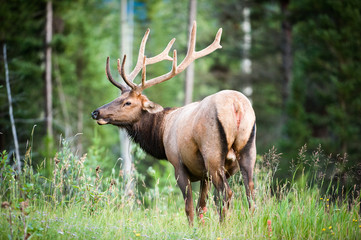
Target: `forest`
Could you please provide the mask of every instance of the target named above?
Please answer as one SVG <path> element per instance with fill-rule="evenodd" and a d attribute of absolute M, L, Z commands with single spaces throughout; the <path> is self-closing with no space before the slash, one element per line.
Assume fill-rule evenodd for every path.
<path fill-rule="evenodd" d="M 154 239 L 298 239 L 356 239 L 361 237 L 360 213 L 361 168 L 361 54 L 361 1 L 254 0 L 190 0 L 186 1 L 166 0 L 36 0 L 30 1 L 13 0 L 0 2 L 0 185 L 0 201 L 2 205 L 0 220 L 0 238 L 19 239 L 67 239 L 112 238 L 116 236 L 121 239 L 147 238 Z M 206 223 L 198 222 L 194 228 L 187 228 L 183 199 L 174 178 L 174 170 L 171 164 L 148 155 L 136 144 L 130 142 L 125 132 L 112 125 L 99 126 L 91 117 L 92 111 L 118 97 L 121 92 L 108 81 L 105 71 L 106 59 L 110 57 L 111 74 L 119 81 L 123 81 L 117 71 L 117 60 L 127 54 L 128 72 L 135 66 L 141 41 L 148 28 L 150 32 L 145 52 L 148 57 L 162 52 L 172 38 L 177 38 L 172 49 L 178 49 L 178 60 L 186 56 L 190 24 L 197 20 L 196 49 L 203 49 L 212 42 L 219 28 L 223 30 L 221 40 L 222 48 L 194 62 L 193 79 L 184 72 L 164 83 L 150 87 L 143 92 L 150 100 L 165 107 L 180 107 L 225 89 L 240 91 L 249 98 L 255 111 L 257 128 L 257 159 L 255 173 L 256 203 L 262 209 L 252 215 L 248 212 L 244 187 L 238 175 L 229 180 L 235 195 L 229 216 L 229 225 L 219 224 L 216 210 L 207 212 Z M 170 62 L 162 62 L 147 67 L 147 77 L 152 78 L 168 72 L 172 66 Z M 215 204 L 209 196 L 209 209 Z M 83 220 L 83 225 L 75 223 L 76 218 Z M 313 210 L 318 213 L 314 221 Z M 141 75 L 134 81 L 140 83 Z M 286 225 L 291 222 L 298 227 Z"/>

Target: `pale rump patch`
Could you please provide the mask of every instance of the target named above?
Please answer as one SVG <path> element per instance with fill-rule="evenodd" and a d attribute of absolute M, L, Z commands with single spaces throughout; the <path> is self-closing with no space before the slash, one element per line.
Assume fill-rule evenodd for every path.
<path fill-rule="evenodd" d="M 236 160 L 236 156 L 234 150 L 231 148 L 227 154 L 226 159 L 228 160 L 235 161 Z"/>
<path fill-rule="evenodd" d="M 235 105 L 235 103 L 233 103 L 234 112 L 235 116 L 236 126 L 237 124 L 237 129 L 238 129 L 240 124 L 241 118 L 241 112 L 238 106 Z"/>

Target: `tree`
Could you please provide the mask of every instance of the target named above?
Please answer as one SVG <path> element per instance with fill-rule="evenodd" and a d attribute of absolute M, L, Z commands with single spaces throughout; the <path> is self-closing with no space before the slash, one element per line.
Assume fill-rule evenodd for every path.
<path fill-rule="evenodd" d="M 45 114 L 46 130 L 48 135 L 52 138 L 53 136 L 52 121 L 53 117 L 52 110 L 52 49 L 51 45 L 52 37 L 53 13 L 52 1 L 48 1 L 46 5 L 46 29 L 45 27 L 46 36 L 45 45 L 46 43 L 45 66 L 45 96 L 46 94 L 45 101 Z"/>
<path fill-rule="evenodd" d="M 120 22 L 121 38 L 120 50 L 121 56 L 126 54 L 127 60 L 125 66 L 125 70 L 128 74 L 131 70 L 132 59 L 133 41 L 133 30 L 134 26 L 133 17 L 134 2 L 130 0 L 130 4 L 128 6 L 127 0 L 121 0 Z M 130 152 L 131 143 L 127 134 L 125 130 L 119 129 L 119 134 L 121 146 L 121 154 L 123 161 L 123 170 L 124 178 L 126 182 L 126 192 L 129 193 L 133 190 L 133 185 L 132 180 L 133 172 L 132 165 L 133 161 Z"/>
<path fill-rule="evenodd" d="M 359 119 L 361 106 L 361 98 L 359 92 L 361 85 L 361 71 L 359 67 L 361 60 L 359 52 L 355 49 L 361 49 L 360 34 L 359 27 L 361 23 L 360 11 L 361 1 L 353 1 L 341 2 L 337 1 L 317 2 L 306 0 L 292 2 L 290 6 L 294 32 L 294 78 L 288 111 L 289 119 L 286 126 L 286 131 L 289 143 L 285 143 L 284 147 L 294 157 L 297 153 L 297 145 L 307 143 L 309 149 L 314 150 L 321 144 L 326 153 L 333 153 L 348 154 L 348 163 L 341 163 L 340 174 L 347 174 L 349 183 L 354 179 L 359 178 L 359 174 L 353 174 L 352 166 L 356 166 L 361 156 L 359 136 L 361 132 L 361 127 Z"/>
<path fill-rule="evenodd" d="M 3 47 L 3 54 L 5 71 L 5 75 L 7 92 L 9 104 L 9 113 L 12 131 L 14 141 L 15 149 L 16 168 L 17 168 L 19 175 L 21 171 L 21 165 L 19 149 L 17 134 L 15 123 L 13 113 L 12 101 L 10 84 L 9 75 L 8 65 L 6 44 L 4 44 Z"/>
<path fill-rule="evenodd" d="M 38 90 L 43 88 L 44 84 L 43 75 L 43 71 L 40 66 L 44 66 L 44 62 L 43 58 L 44 54 L 44 19 L 45 5 L 43 1 L 35 1 L 28 2 L 14 0 L 0 3 L 0 41 L 2 46 L 5 42 L 7 46 L 7 55 L 12 57 L 8 59 L 9 75 L 11 82 L 11 86 L 14 121 L 15 121 L 19 144 L 19 155 L 25 154 L 27 144 L 34 124 L 40 125 L 41 135 L 45 127 L 43 128 L 44 119 L 43 108 L 44 101 L 42 92 Z M 11 131 L 11 123 L 9 125 L 8 104 L 6 88 L 0 88 L 0 127 L 2 134 L 0 134 L 0 148 L 3 150 L 13 151 L 13 144 Z M 3 63 L 1 66 L 0 85 L 5 85 L 4 72 Z M 40 145 L 42 141 L 38 141 L 34 145 Z M 21 14 L 12 14 L 15 12 L 21 12 Z"/>
<path fill-rule="evenodd" d="M 279 0 L 282 18 L 281 22 L 282 36 L 281 44 L 282 58 L 282 73 L 283 77 L 282 86 L 282 103 L 283 107 L 282 122 L 284 123 L 284 119 L 286 111 L 286 104 L 288 100 L 290 91 L 290 86 L 292 79 L 292 64 L 293 60 L 292 53 L 292 25 L 290 21 L 290 12 L 289 10 L 290 0 Z"/>
<path fill-rule="evenodd" d="M 193 91 L 194 77 L 194 63 L 191 63 L 186 70 L 185 85 L 185 96 L 184 105 L 188 104 L 192 102 Z M 193 23 L 196 19 L 197 9 L 196 11 L 197 5 L 197 0 L 189 0 L 189 12 L 188 27 L 189 35 L 188 33 L 188 38 L 189 38 L 193 24 Z"/>

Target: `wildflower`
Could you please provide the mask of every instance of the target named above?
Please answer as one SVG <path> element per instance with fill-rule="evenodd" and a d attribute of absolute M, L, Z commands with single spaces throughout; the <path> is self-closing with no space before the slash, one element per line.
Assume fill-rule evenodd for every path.
<path fill-rule="evenodd" d="M 221 240 L 220 236 L 219 238 L 218 236 L 217 240 Z"/>
<path fill-rule="evenodd" d="M 322 228 L 322 231 L 326 231 L 326 229 L 324 228 Z"/>
<path fill-rule="evenodd" d="M 271 224 L 271 220 L 268 220 L 267 222 L 267 226 L 269 237 L 273 236 L 272 235 L 272 229 Z"/>
<path fill-rule="evenodd" d="M 329 208 L 329 205 L 326 205 L 327 208 Z"/>
<path fill-rule="evenodd" d="M 328 201 L 329 201 L 329 199 L 325 200 Z"/>
<path fill-rule="evenodd" d="M 361 225 L 359 225 L 359 228 L 361 228 Z"/>
<path fill-rule="evenodd" d="M 140 233 L 136 233 L 135 235 L 136 237 L 140 237 L 142 235 Z"/>
<path fill-rule="evenodd" d="M 321 200 L 323 200 L 322 196 L 320 199 Z"/>
<path fill-rule="evenodd" d="M 207 207 L 205 207 L 202 209 L 204 214 L 205 213 L 207 212 Z"/>
<path fill-rule="evenodd" d="M 200 219 L 203 225 L 205 222 L 205 221 L 203 217 L 204 217 L 203 213 L 202 212 L 199 216 Z"/>
<path fill-rule="evenodd" d="M 332 226 L 329 226 L 330 231 L 332 228 Z"/>

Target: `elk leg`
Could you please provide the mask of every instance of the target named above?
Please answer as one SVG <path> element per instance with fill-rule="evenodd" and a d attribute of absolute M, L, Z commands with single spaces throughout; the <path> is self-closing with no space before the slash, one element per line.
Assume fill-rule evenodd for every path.
<path fill-rule="evenodd" d="M 253 192 L 254 188 L 254 184 L 252 178 L 252 171 L 249 170 L 249 169 L 242 167 L 241 166 L 242 177 L 243 175 L 243 180 L 245 187 L 247 198 L 249 205 L 250 210 L 253 207 L 251 201 L 251 200 L 254 201 L 254 196 Z"/>
<path fill-rule="evenodd" d="M 251 211 L 254 211 L 254 192 L 253 171 L 256 159 L 255 134 L 252 134 L 246 145 L 240 154 L 239 163 L 240 169 L 242 173 L 243 179 L 245 186 L 247 198 Z"/>
<path fill-rule="evenodd" d="M 194 215 L 194 211 L 192 195 L 192 189 L 190 180 L 185 168 L 182 166 L 180 166 L 175 168 L 175 178 L 176 176 L 177 183 L 182 192 L 185 203 L 185 210 L 190 226 L 194 225 L 193 224 Z"/>
<path fill-rule="evenodd" d="M 202 179 L 200 183 L 200 194 L 196 209 L 198 217 L 202 220 L 203 220 L 203 214 L 205 214 L 207 210 L 206 207 L 206 202 L 208 198 L 209 182 L 209 180 L 207 179 Z"/>
<path fill-rule="evenodd" d="M 229 206 L 229 203 L 233 194 L 232 190 L 231 190 L 223 170 L 219 170 L 214 172 L 210 172 L 211 178 L 214 185 L 216 189 L 215 190 L 214 199 L 216 203 L 218 210 L 220 218 L 220 222 L 222 222 L 223 221 Z"/>

